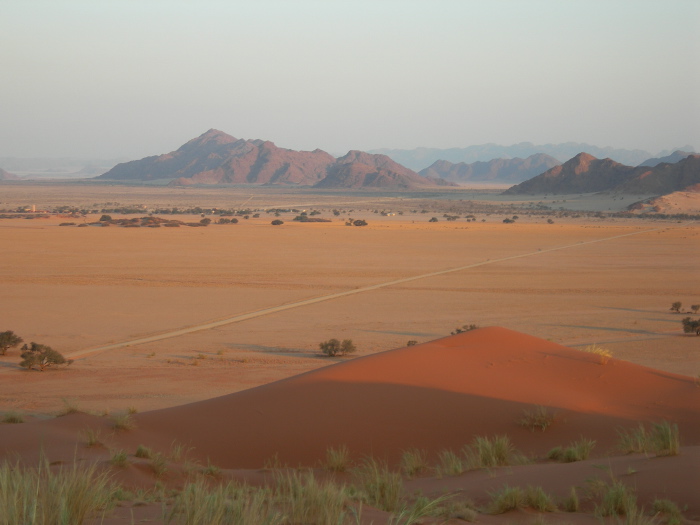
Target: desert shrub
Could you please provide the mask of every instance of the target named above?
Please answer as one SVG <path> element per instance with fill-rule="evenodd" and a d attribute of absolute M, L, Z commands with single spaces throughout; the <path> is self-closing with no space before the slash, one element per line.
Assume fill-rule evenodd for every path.
<path fill-rule="evenodd" d="M 428 467 L 426 452 L 418 449 L 410 449 L 403 452 L 401 459 L 401 467 L 404 472 L 409 478 L 424 472 Z"/>
<path fill-rule="evenodd" d="M 586 352 L 595 354 L 595 355 L 599 356 L 599 360 L 600 364 L 606 364 L 612 356 L 612 352 L 609 350 L 601 346 L 596 344 L 585 346 L 582 350 Z"/>
<path fill-rule="evenodd" d="M 108 510 L 114 499 L 116 488 L 106 471 L 99 473 L 95 466 L 87 467 L 76 465 L 53 472 L 45 460 L 37 469 L 27 469 L 7 463 L 0 464 L 0 525 L 75 525 L 84 523 L 88 517 L 97 517 L 98 512 Z"/>
<path fill-rule="evenodd" d="M 0 332 L 0 355 L 6 355 L 6 351 L 17 346 L 23 342 L 23 339 L 15 334 L 13 331 L 9 330 L 8 331 Z"/>
<path fill-rule="evenodd" d="M 271 221 L 271 225 L 280 225 L 284 224 L 284 221 L 278 219 L 274 219 L 276 220 Z"/>
<path fill-rule="evenodd" d="M 332 357 L 356 352 L 356 348 L 352 340 L 348 339 L 343 340 L 342 342 L 334 338 L 318 344 L 320 349 L 326 356 Z"/>
<path fill-rule="evenodd" d="M 419 343 L 415 340 L 409 340 L 406 345 L 407 346 L 413 346 Z"/>
<path fill-rule="evenodd" d="M 533 410 L 524 410 L 521 418 L 519 424 L 524 427 L 528 428 L 534 432 L 537 428 L 544 432 L 555 420 L 554 414 L 546 407 L 537 405 Z"/>
<path fill-rule="evenodd" d="M 355 220 L 351 223 L 355 226 L 365 226 L 369 224 L 364 220 L 360 219 L 361 220 Z"/>
<path fill-rule="evenodd" d="M 682 323 L 684 333 L 694 333 L 700 337 L 700 320 L 693 320 L 688 316 L 681 321 Z"/>
<path fill-rule="evenodd" d="M 461 333 L 477 329 L 479 328 L 478 325 L 474 324 L 470 324 L 468 325 L 466 324 L 461 327 L 456 328 L 452 333 L 451 331 L 451 335 L 455 335 Z"/>
<path fill-rule="evenodd" d="M 37 369 L 42 372 L 47 368 L 53 366 L 66 364 L 67 365 L 71 364 L 73 360 L 66 360 L 62 354 L 48 346 L 40 344 L 31 341 L 30 346 L 23 345 L 22 349 L 20 366 L 28 370 Z"/>
<path fill-rule="evenodd" d="M 77 401 L 65 398 L 61 398 L 64 405 L 64 408 L 57 414 L 59 417 L 62 416 L 78 413 L 80 412 L 79 407 Z"/>
<path fill-rule="evenodd" d="M 691 305 L 691 307 L 690 307 L 693 312 L 693 313 L 697 314 L 700 309 L 700 304 L 694 304 L 696 305 Z"/>
<path fill-rule="evenodd" d="M 24 422 L 24 417 L 19 412 L 15 411 L 8 411 L 3 415 L 2 419 L 2 423 L 11 424 L 19 424 Z"/>
<path fill-rule="evenodd" d="M 157 477 L 161 477 L 167 470 L 167 461 L 165 456 L 159 453 L 151 456 L 151 461 L 150 465 L 152 470 Z"/>
<path fill-rule="evenodd" d="M 111 221 L 112 219 L 113 218 L 109 215 L 104 214 L 100 217 L 99 221 L 102 222 Z"/>
<path fill-rule="evenodd" d="M 368 504 L 385 511 L 390 512 L 394 512 L 399 509 L 403 485 L 401 475 L 390 471 L 386 463 L 380 462 L 373 458 L 367 458 L 354 472 L 355 476 L 359 483 L 359 488 L 364 495 Z"/>
<path fill-rule="evenodd" d="M 670 310 L 676 312 L 676 313 L 680 313 L 680 310 L 682 306 L 682 304 L 680 301 L 676 301 L 672 303 Z"/>
<path fill-rule="evenodd" d="M 325 466 L 329 471 L 338 472 L 344 472 L 347 470 L 350 460 L 349 451 L 346 445 L 342 445 L 337 448 L 331 447 L 327 448 L 326 453 L 326 459 Z"/>

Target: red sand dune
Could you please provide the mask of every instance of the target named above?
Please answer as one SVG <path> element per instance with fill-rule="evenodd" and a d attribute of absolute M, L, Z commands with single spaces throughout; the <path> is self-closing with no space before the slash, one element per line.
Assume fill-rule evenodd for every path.
<path fill-rule="evenodd" d="M 346 444 L 354 457 L 370 454 L 396 462 L 404 449 L 418 447 L 434 454 L 445 448 L 457 450 L 478 435 L 508 434 L 519 449 L 527 453 L 542 454 L 554 446 L 567 444 L 581 436 L 597 440 L 596 454 L 607 455 L 617 438 L 617 428 L 635 426 L 638 421 L 657 421 L 665 419 L 678 423 L 684 445 L 700 445 L 700 390 L 691 378 L 667 373 L 613 359 L 601 365 L 597 356 L 502 328 L 493 327 L 480 329 L 422 344 L 354 359 L 260 387 L 196 403 L 136 415 L 137 429 L 112 436 L 113 445 L 132 451 L 139 443 L 166 451 L 174 441 L 193 448 L 191 455 L 225 468 L 258 468 L 275 455 L 290 466 L 319 464 L 329 446 Z M 16 452 L 26 458 L 42 446 L 52 460 L 72 460 L 81 428 L 98 427 L 109 433 L 109 420 L 81 414 L 47 421 L 17 425 L 3 425 L 0 435 L 0 458 Z M 523 411 L 538 405 L 550 406 L 557 420 L 546 432 L 533 432 L 518 425 Z"/>

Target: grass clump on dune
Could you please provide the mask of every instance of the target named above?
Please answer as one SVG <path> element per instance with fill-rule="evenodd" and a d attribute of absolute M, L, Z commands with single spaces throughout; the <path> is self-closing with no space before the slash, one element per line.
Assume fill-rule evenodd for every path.
<path fill-rule="evenodd" d="M 403 452 L 401 459 L 401 467 L 405 474 L 410 478 L 424 472 L 428 469 L 427 455 L 425 451 L 414 449 L 410 449 Z"/>
<path fill-rule="evenodd" d="M 140 444 L 137 448 L 135 453 L 135 457 L 145 459 L 151 459 L 154 455 L 153 451 L 149 448 L 145 446 Z"/>
<path fill-rule="evenodd" d="M 465 447 L 464 452 L 470 468 L 486 468 L 527 463 L 526 459 L 520 454 L 516 450 L 510 441 L 509 437 L 505 435 L 497 435 L 490 438 L 482 436 L 477 436 L 470 447 Z"/>
<path fill-rule="evenodd" d="M 598 356 L 600 365 L 606 365 L 610 359 L 613 355 L 611 351 L 599 345 L 594 343 L 594 344 L 586 346 L 582 350 L 589 353 L 592 353 Z"/>
<path fill-rule="evenodd" d="M 665 421 L 653 424 L 650 431 L 641 423 L 637 428 L 628 430 L 618 430 L 618 449 L 625 453 L 645 453 L 652 452 L 659 456 L 679 455 L 680 451 L 680 439 L 678 426 Z"/>
<path fill-rule="evenodd" d="M 2 423 L 11 424 L 19 424 L 24 422 L 24 418 L 20 412 L 14 411 L 9 411 L 4 414 L 2 419 Z"/>
<path fill-rule="evenodd" d="M 511 487 L 505 484 L 500 490 L 493 492 L 489 492 L 491 499 L 487 508 L 488 512 L 492 514 L 501 514 L 513 510 L 524 508 L 531 508 L 539 512 L 553 512 L 558 509 L 552 497 L 548 494 L 540 487 L 529 486 L 524 490 L 519 487 Z"/>
<path fill-rule="evenodd" d="M 440 477 L 447 475 L 454 476 L 462 474 L 466 469 L 464 460 L 457 454 L 450 450 L 442 450 L 439 455 L 439 464 L 437 465 L 435 470 Z"/>
<path fill-rule="evenodd" d="M 665 499 L 657 499 L 653 501 L 652 509 L 656 516 L 663 517 L 668 525 L 679 525 L 682 523 L 683 517 L 679 507 L 672 501 Z"/>
<path fill-rule="evenodd" d="M 538 405 L 533 410 L 524 410 L 521 418 L 519 422 L 520 426 L 528 428 L 533 432 L 538 429 L 544 432 L 554 422 L 555 418 L 554 414 L 546 407 Z"/>
<path fill-rule="evenodd" d="M 350 456 L 349 451 L 346 445 L 342 445 L 337 448 L 329 447 L 326 451 L 326 457 L 325 468 L 330 471 L 335 472 L 345 472 L 349 466 L 350 460 Z"/>
<path fill-rule="evenodd" d="M 114 430 L 121 431 L 131 430 L 136 426 L 132 416 L 129 412 L 125 412 L 115 415 L 112 419 L 113 425 Z"/>
<path fill-rule="evenodd" d="M 622 482 L 615 480 L 609 485 L 605 486 L 602 494 L 601 503 L 595 507 L 595 515 L 600 517 L 628 515 L 634 510 L 636 510 L 636 505 L 637 499 L 633 491 Z"/>
<path fill-rule="evenodd" d="M 390 471 L 386 463 L 380 462 L 373 458 L 367 458 L 363 462 L 354 472 L 356 478 L 359 484 L 359 489 L 365 496 L 366 502 L 375 507 L 388 512 L 394 512 L 398 510 L 400 506 L 400 501 L 403 489 L 403 482 L 401 476 L 397 473 Z"/>
<path fill-rule="evenodd" d="M 61 469 L 54 472 L 50 468 L 47 461 L 43 461 L 37 469 L 30 469 L 6 463 L 0 465 L 0 525 L 80 525 L 87 519 L 109 509 L 113 503 L 116 487 L 105 472 L 99 473 L 95 466 L 81 467 L 75 464 L 71 467 Z"/>
<path fill-rule="evenodd" d="M 588 439 L 582 437 L 582 438 L 577 441 L 573 442 L 566 448 L 558 447 L 553 448 L 548 454 L 548 458 L 559 462 L 566 463 L 581 461 L 588 459 L 589 456 L 597 441 Z"/>
<path fill-rule="evenodd" d="M 346 515 L 346 507 L 350 502 L 344 486 L 339 486 L 329 481 L 318 481 L 310 471 L 305 473 L 293 472 L 278 473 L 275 478 L 275 494 L 280 508 L 284 509 L 286 516 L 290 523 L 302 523 L 325 524 L 331 525 L 343 522 Z"/>
<path fill-rule="evenodd" d="M 85 428 L 82 432 L 85 438 L 85 446 L 91 448 L 95 447 L 99 447 L 103 445 L 100 438 L 100 430 L 95 430 L 91 428 Z"/>

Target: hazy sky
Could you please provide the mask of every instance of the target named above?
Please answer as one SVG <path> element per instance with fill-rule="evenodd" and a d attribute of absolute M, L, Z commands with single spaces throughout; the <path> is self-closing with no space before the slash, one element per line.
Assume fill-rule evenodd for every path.
<path fill-rule="evenodd" d="M 460 147 L 491 142 L 509 144 L 525 141 L 540 143 L 571 141 L 657 151 L 687 144 L 700 149 L 700 0 L 284 0 L 112 0 L 0 0 L 0 156 L 78 156 L 138 158 L 169 151 L 213 127 L 239 138 L 263 138 L 292 149 L 323 149 L 340 155 L 351 149 L 434 147 Z"/>

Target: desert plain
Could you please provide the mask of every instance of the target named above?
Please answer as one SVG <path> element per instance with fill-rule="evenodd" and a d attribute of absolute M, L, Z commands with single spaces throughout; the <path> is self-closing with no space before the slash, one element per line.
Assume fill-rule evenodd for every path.
<path fill-rule="evenodd" d="M 313 468 L 318 476 L 352 484 L 352 473 L 331 474 L 323 467 L 328 447 L 348 446 L 351 464 L 358 465 L 370 454 L 398 469 L 405 450 L 420 449 L 431 466 L 402 480 L 407 506 L 420 494 L 469 502 L 470 512 L 420 518 L 426 522 L 543 523 L 595 523 L 600 518 L 593 480 L 628 485 L 650 517 L 656 499 L 675 501 L 685 523 L 700 522 L 700 337 L 682 333 L 682 314 L 669 310 L 673 301 L 683 302 L 682 312 L 700 302 L 697 262 L 700 254 L 700 222 L 600 217 L 570 212 L 551 221 L 521 203 L 488 200 L 487 193 L 398 194 L 283 191 L 271 189 L 183 189 L 57 184 L 4 184 L 0 208 L 34 205 L 39 209 L 63 205 L 101 209 L 109 203 L 143 206 L 145 216 L 152 208 L 183 205 L 254 210 L 236 224 L 210 224 L 206 227 L 148 228 L 77 226 L 97 222 L 102 214 L 0 219 L 3 252 L 0 264 L 1 330 L 12 330 L 26 341 L 47 344 L 75 361 L 69 366 L 40 372 L 21 369 L 17 347 L 0 357 L 0 411 L 23 414 L 24 424 L 0 424 L 0 458 L 33 463 L 44 453 L 52 463 L 96 461 L 127 487 L 180 489 L 194 474 L 179 455 L 170 454 L 167 471 L 157 473 L 133 453 L 140 443 L 166 454 L 178 442 L 199 465 L 216 464 L 221 478 L 265 485 L 279 466 Z M 434 469 L 441 451 L 470 444 L 477 436 L 507 435 L 529 464 L 474 469 L 450 476 Z M 679 455 L 627 454 L 615 448 L 621 430 L 665 421 L 679 425 L 681 447 Z M 541 512 L 525 507 L 499 515 L 488 511 L 491 494 L 504 486 L 542 486 L 559 503 L 557 512 Z M 129 499 L 89 523 L 163 523 L 173 495 L 155 502 Z M 589 460 L 562 464 L 547 458 L 548 451 L 583 437 L 597 441 Z M 319 343 L 332 338 L 353 340 L 357 353 L 331 359 L 319 353 Z M 405 522 L 366 499 L 356 521 L 367 523 Z M 291 220 L 298 212 L 280 212 L 281 226 L 271 226 L 271 209 L 317 210 L 331 222 L 305 223 Z M 521 427 L 522 414 L 543 406 L 554 420 L 544 432 Z M 564 512 L 561 505 L 574 486 L 582 500 L 579 512 Z M 112 416 L 134 411 L 132 430 L 114 430 Z M 99 429 L 104 440 L 100 447 L 85 446 L 85 429 Z M 579 351 L 595 343 L 611 351 L 610 360 Z M 109 465 L 115 449 L 130 452 L 127 466 Z M 367 227 L 346 226 L 349 218 L 367 220 Z M 480 328 L 450 336 L 465 324 Z M 77 407 L 78 412 L 56 418 L 68 407 Z M 662 524 L 669 518 L 659 511 L 653 519 Z M 200 215 L 171 217 L 198 222 Z M 459 214 L 458 220 L 445 221 L 444 214 Z M 514 224 L 502 221 L 517 214 Z"/>

